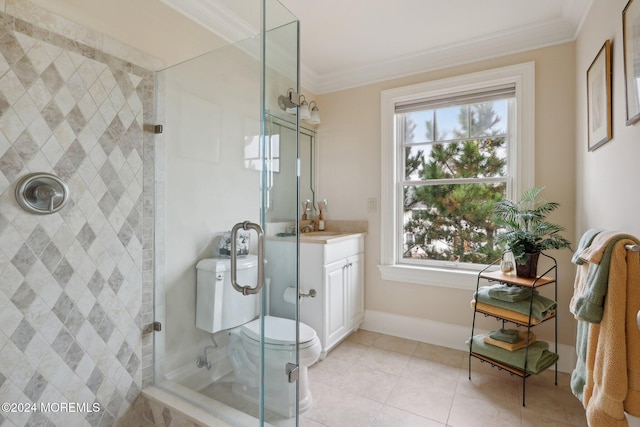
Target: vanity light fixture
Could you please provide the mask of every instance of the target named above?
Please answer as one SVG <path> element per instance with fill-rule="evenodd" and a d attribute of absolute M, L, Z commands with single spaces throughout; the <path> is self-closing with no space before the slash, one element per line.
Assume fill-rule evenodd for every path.
<path fill-rule="evenodd" d="M 307 120 L 310 118 L 310 114 L 309 105 L 311 105 L 307 103 L 306 99 L 303 99 L 299 107 L 299 116 L 301 120 Z M 300 95 L 301 98 L 304 98 L 304 95 Z"/>
<path fill-rule="evenodd" d="M 309 108 L 313 103 L 313 108 L 312 106 L 310 113 L 310 117 L 305 121 L 310 124 L 316 125 L 321 123 L 320 117 L 319 110 L 315 101 L 311 101 L 309 104 Z"/>
<path fill-rule="evenodd" d="M 292 88 L 288 88 L 287 95 L 280 95 L 278 98 L 278 104 L 280 108 L 290 114 L 296 114 L 299 103 L 299 96 Z"/>
<path fill-rule="evenodd" d="M 292 88 L 288 88 L 287 95 L 280 95 L 278 98 L 278 104 L 280 109 L 290 114 L 299 114 L 300 120 L 305 120 L 308 124 L 317 125 L 321 123 L 319 112 L 319 110 L 315 101 L 307 102 L 304 95 L 298 95 Z"/>

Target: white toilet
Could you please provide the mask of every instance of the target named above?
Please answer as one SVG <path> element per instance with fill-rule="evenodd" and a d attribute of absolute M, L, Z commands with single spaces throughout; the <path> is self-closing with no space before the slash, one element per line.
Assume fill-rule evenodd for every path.
<path fill-rule="evenodd" d="M 260 333 L 259 304 L 260 298 L 256 295 L 245 296 L 233 289 L 230 280 L 230 260 L 226 258 L 202 259 L 197 265 L 197 297 L 196 324 L 198 328 L 213 333 L 223 330 L 230 330 L 230 341 L 227 351 L 235 373 L 236 381 L 233 386 L 233 391 L 252 400 L 258 397 L 260 357 Z M 287 363 L 296 363 L 295 349 L 296 325 L 293 320 L 270 316 L 264 316 L 264 332 L 265 408 L 290 418 L 295 415 L 296 392 L 295 383 L 289 383 L 286 368 Z M 321 350 L 321 343 L 314 329 L 304 323 L 300 323 L 299 362 L 299 409 L 301 413 L 310 407 L 312 399 L 308 386 L 307 368 L 318 360 Z M 237 260 L 237 281 L 242 285 L 255 286 L 257 278 L 257 257 L 253 254 Z"/>

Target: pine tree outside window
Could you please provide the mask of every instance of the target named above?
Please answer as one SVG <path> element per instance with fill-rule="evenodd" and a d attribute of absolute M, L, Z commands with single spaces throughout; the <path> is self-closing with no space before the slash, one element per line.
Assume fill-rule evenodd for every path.
<path fill-rule="evenodd" d="M 382 253 L 380 269 L 383 279 L 465 288 L 473 285 L 470 275 L 501 256 L 502 249 L 495 242 L 497 228 L 493 221 L 493 204 L 504 197 L 511 197 L 533 183 L 533 63 L 490 71 L 382 92 L 382 216 L 381 220 Z"/>
<path fill-rule="evenodd" d="M 513 86 L 473 94 L 469 99 L 450 103 L 459 105 L 437 107 L 438 102 L 396 107 L 396 121 L 397 137 L 404 152 L 404 167 L 399 170 L 398 182 L 402 184 L 403 232 L 402 259 L 407 262 L 436 261 L 488 264 L 500 256 L 501 250 L 495 242 L 497 228 L 492 219 L 493 204 L 505 197 L 509 178 L 508 163 L 509 138 L 515 100 Z"/>

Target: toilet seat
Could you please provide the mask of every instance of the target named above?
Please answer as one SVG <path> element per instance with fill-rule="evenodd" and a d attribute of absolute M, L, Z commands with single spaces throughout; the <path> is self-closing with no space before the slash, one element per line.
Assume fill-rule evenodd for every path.
<path fill-rule="evenodd" d="M 272 348 L 280 346 L 285 347 L 295 346 L 296 341 L 295 336 L 296 331 L 295 326 L 295 321 L 289 319 L 270 316 L 264 316 L 264 323 L 265 330 L 264 337 L 265 344 Z M 317 340 L 316 330 L 301 322 L 299 323 L 300 337 L 300 341 L 297 348 L 301 349 L 306 348 L 315 344 L 315 339 Z M 260 342 L 260 320 L 259 318 L 245 324 L 241 328 L 242 334 L 253 341 Z"/>

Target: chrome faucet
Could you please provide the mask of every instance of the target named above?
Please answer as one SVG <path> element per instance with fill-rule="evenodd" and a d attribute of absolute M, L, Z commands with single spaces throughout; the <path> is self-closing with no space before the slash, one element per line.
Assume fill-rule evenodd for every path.
<path fill-rule="evenodd" d="M 300 232 L 303 233 L 307 232 L 312 231 L 314 230 L 314 226 L 313 223 L 312 223 L 305 225 L 300 228 Z"/>

